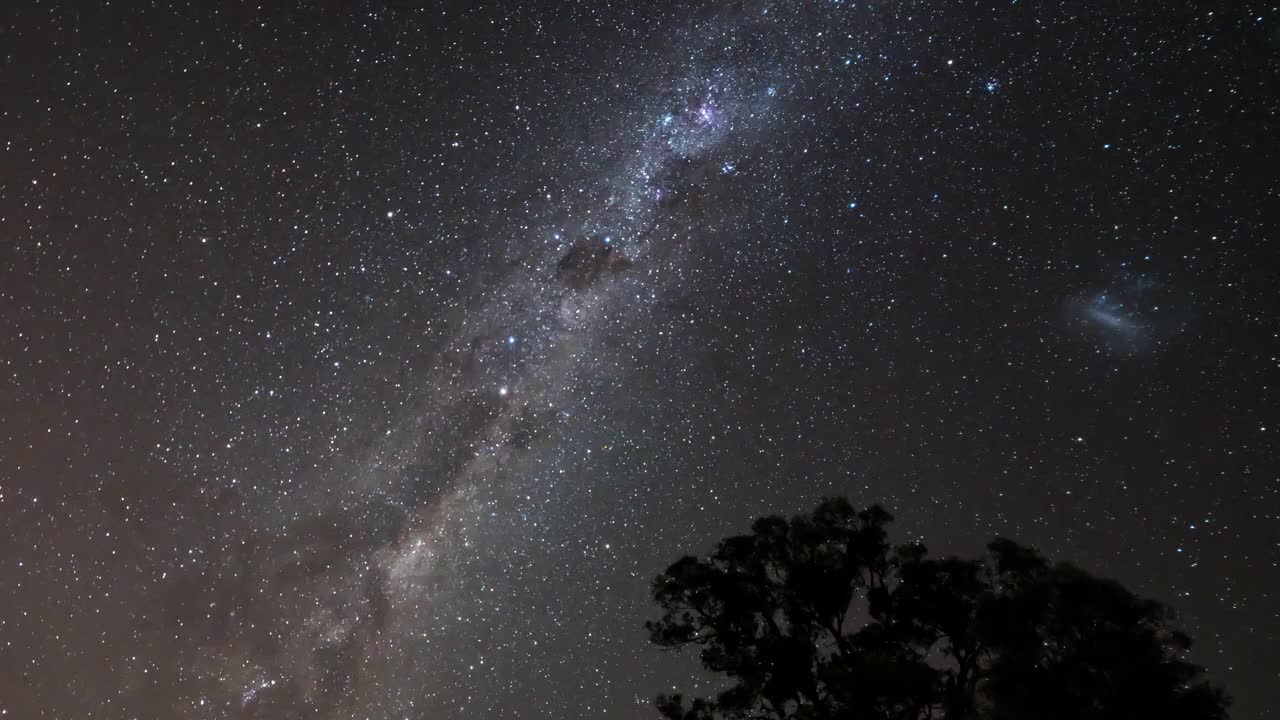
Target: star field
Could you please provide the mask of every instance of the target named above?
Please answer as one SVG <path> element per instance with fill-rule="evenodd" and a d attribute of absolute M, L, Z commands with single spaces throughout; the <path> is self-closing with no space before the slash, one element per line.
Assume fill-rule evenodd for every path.
<path fill-rule="evenodd" d="M 0 18 L 0 548 L 0 716 L 19 718 L 654 718 L 653 695 L 706 682 L 693 660 L 648 645 L 649 579 L 682 554 L 701 551 L 761 514 L 797 512 L 832 494 L 893 511 L 899 540 L 924 539 L 937 553 L 970 553 L 999 533 L 1171 603 L 1197 642 L 1192 656 L 1235 696 L 1235 717 L 1276 717 L 1280 668 L 1280 482 L 1277 478 L 1276 174 L 1280 7 L 1273 3 L 869 2 L 605 3 L 103 3 L 30 1 Z"/>

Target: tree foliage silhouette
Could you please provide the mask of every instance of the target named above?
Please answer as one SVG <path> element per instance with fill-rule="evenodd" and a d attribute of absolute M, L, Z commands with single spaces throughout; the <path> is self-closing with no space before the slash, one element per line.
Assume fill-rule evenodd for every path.
<path fill-rule="evenodd" d="M 667 648 L 698 647 L 703 667 L 726 678 L 728 687 L 714 697 L 687 700 L 681 695 L 660 696 L 656 703 L 663 716 L 674 720 L 842 720 L 846 719 L 1119 720 L 1215 720 L 1227 717 L 1228 697 L 1201 678 L 1202 669 L 1183 658 L 1191 639 L 1173 627 L 1169 609 L 1068 564 L 1050 565 L 1033 550 L 1004 539 L 993 541 L 982 559 L 930 558 L 921 544 L 890 548 L 886 528 L 893 518 L 877 505 L 858 512 L 844 499 L 828 499 L 812 513 L 793 518 L 765 517 L 754 522 L 751 534 L 723 539 L 708 558 L 683 557 L 655 579 L 651 592 L 664 614 L 646 626 L 654 643 Z"/>

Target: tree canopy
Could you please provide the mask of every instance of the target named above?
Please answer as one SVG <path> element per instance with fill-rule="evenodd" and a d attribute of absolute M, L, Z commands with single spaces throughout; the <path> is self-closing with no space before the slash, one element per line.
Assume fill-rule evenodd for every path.
<path fill-rule="evenodd" d="M 678 694 L 658 697 L 657 707 L 670 720 L 842 720 L 846 719 L 1049 720 L 1216 720 L 1228 717 L 1226 693 L 1202 679 L 1203 669 L 1185 659 L 1191 639 L 1175 627 L 1170 609 L 1066 563 L 1051 564 L 1033 550 L 1006 539 L 995 539 L 982 559 L 931 558 L 922 544 L 890 547 L 886 529 L 893 518 L 878 505 L 859 511 L 843 499 L 828 499 L 808 515 L 758 518 L 749 534 L 723 539 L 707 558 L 683 557 L 655 579 L 651 590 L 663 616 L 646 624 L 653 642 L 666 648 L 697 647 L 703 667 L 724 677 L 727 687 L 715 697 L 690 699 Z"/>

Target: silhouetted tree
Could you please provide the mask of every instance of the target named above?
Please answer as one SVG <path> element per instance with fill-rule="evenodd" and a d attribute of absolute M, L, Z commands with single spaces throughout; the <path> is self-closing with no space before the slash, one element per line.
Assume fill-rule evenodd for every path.
<path fill-rule="evenodd" d="M 728 679 L 727 688 L 713 698 L 686 700 L 680 695 L 660 696 L 656 703 L 663 716 L 675 720 L 749 719 L 754 720 L 918 720 L 926 718 L 1001 720 L 1142 720 L 1215 720 L 1228 717 L 1226 694 L 1199 678 L 1203 669 L 1183 659 L 1191 640 L 1173 627 L 1166 607 L 1067 564 L 1050 565 L 1033 550 L 997 538 L 983 559 L 930 558 L 921 544 L 890 548 L 886 528 L 893 518 L 877 505 L 858 512 L 844 499 L 829 499 L 808 516 L 758 518 L 749 535 L 726 538 L 708 558 L 683 557 L 653 581 L 653 596 L 664 612 L 659 621 L 646 623 L 653 643 L 671 648 L 698 646 L 703 667 Z"/>

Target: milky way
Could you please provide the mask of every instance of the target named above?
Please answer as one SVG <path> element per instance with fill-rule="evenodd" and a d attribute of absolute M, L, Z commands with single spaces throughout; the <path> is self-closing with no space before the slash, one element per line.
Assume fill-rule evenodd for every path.
<path fill-rule="evenodd" d="M 442 355 L 441 367 L 414 382 L 426 392 L 344 476 L 319 479 L 324 488 L 332 481 L 358 498 L 333 509 L 322 499 L 307 514 L 323 517 L 337 539 L 303 543 L 301 562 L 296 539 L 324 536 L 306 525 L 284 529 L 284 545 L 246 563 L 249 568 L 269 568 L 268 577 L 251 581 L 251 593 L 279 584 L 285 600 L 271 599 L 295 626 L 264 642 L 248 638 L 258 621 L 231 602 L 228 635 L 217 647 L 231 652 L 202 673 L 217 679 L 208 701 L 230 694 L 250 713 L 280 713 L 287 708 L 378 707 L 409 694 L 420 679 L 404 661 L 425 661 L 420 650 L 406 657 L 404 636 L 428 634 L 451 614 L 473 612 L 460 594 L 477 556 L 490 554 L 502 541 L 474 541 L 496 517 L 519 513 L 519 499 L 562 480 L 568 463 L 555 456 L 557 428 L 573 429 L 581 396 L 594 375 L 625 384 L 629 369 L 604 342 L 611 333 L 625 348 L 651 320 L 656 307 L 670 299 L 668 276 L 682 275 L 681 243 L 698 241 L 697 222 L 711 216 L 681 206 L 705 201 L 707 174 L 720 146 L 750 132 L 769 114 L 767 89 L 757 84 L 736 97 L 722 83 L 694 78 L 683 85 L 695 88 L 693 102 L 682 105 L 679 97 L 655 97 L 652 104 L 671 107 L 645 126 L 622 129 L 635 148 L 622 147 L 624 159 L 571 182 L 589 200 L 565 212 L 563 222 L 533 237 L 514 241 L 519 253 L 465 310 Z"/>
<path fill-rule="evenodd" d="M 1092 8 L 1067 4 L 748 2 L 711 7 L 590 3 L 414 9 L 395 4 L 203 9 L 38 8 L 13 18 L 3 117 L 0 444 L 5 587 L 0 592 L 0 710 L 10 717 L 341 718 L 652 718 L 655 693 L 709 686 L 692 659 L 651 649 L 642 631 L 651 576 L 764 513 L 798 511 L 833 493 L 894 510 L 899 539 L 920 538 L 941 552 L 969 552 L 1001 533 L 1125 582 L 1182 610 L 1210 674 L 1237 695 L 1241 717 L 1272 717 L 1267 692 L 1280 668 L 1256 659 L 1278 639 L 1275 404 L 1263 374 L 1275 371 L 1265 208 L 1275 203 L 1273 119 L 1276 8 Z"/>

